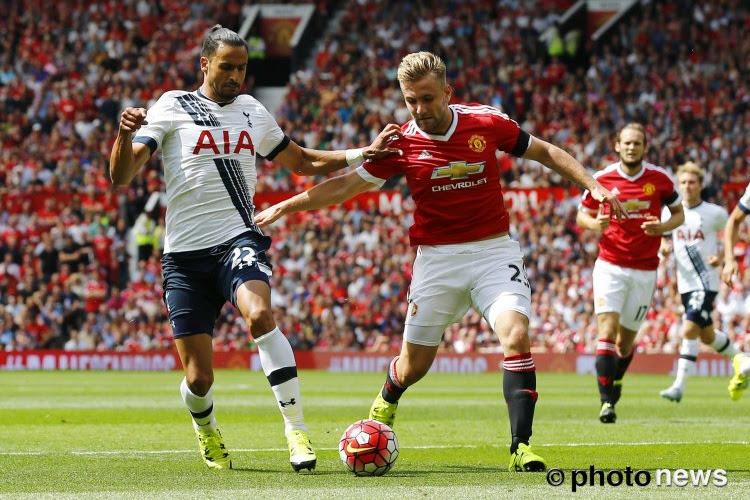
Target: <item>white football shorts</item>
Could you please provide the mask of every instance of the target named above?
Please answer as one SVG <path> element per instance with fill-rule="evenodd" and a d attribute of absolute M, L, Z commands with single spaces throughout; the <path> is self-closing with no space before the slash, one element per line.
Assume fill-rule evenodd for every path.
<path fill-rule="evenodd" d="M 434 246 L 419 246 L 413 268 L 413 276 L 409 293 L 409 304 L 406 320 L 405 339 L 412 343 L 430 346 L 439 346 L 445 328 L 451 324 L 461 320 L 472 305 L 479 311 L 493 328 L 498 314 L 512 309 L 530 318 L 531 310 L 531 292 L 518 243 L 507 236 L 474 242 Z"/>
<path fill-rule="evenodd" d="M 620 314 L 619 324 L 630 330 L 637 331 L 644 320 L 654 294 L 657 274 L 655 270 L 651 271 L 641 270 L 622 267 L 597 258 L 593 272 L 594 310 L 596 314 L 615 312 Z"/>

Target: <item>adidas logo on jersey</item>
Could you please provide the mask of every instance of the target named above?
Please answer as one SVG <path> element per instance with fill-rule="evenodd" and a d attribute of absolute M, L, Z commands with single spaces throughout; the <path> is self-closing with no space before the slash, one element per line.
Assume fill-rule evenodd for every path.
<path fill-rule="evenodd" d="M 432 158 L 432 156 L 427 150 L 423 150 L 421 154 L 419 155 L 418 159 Z"/>
<path fill-rule="evenodd" d="M 613 195 L 617 195 L 621 193 L 617 187 L 614 187 L 611 191 L 611 192 Z"/>

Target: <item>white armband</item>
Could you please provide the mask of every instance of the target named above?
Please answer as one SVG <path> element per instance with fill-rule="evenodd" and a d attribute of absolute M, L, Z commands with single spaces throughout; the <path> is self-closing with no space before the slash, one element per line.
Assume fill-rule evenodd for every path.
<path fill-rule="evenodd" d="M 346 161 L 349 166 L 356 165 L 360 164 L 364 162 L 363 148 L 356 149 L 347 149 L 345 152 L 346 157 Z"/>

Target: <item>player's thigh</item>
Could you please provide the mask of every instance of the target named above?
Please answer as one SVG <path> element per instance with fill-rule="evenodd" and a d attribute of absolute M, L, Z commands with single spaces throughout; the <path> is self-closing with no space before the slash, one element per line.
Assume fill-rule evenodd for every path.
<path fill-rule="evenodd" d="M 218 288 L 221 294 L 236 307 L 242 310 L 238 302 L 238 289 L 244 282 L 258 281 L 264 283 L 270 287 L 269 279 L 272 274 L 272 266 L 266 254 L 271 238 L 252 232 L 247 232 L 227 243 L 227 248 L 220 263 L 218 281 Z M 268 292 L 268 301 L 264 301 L 265 295 L 263 287 L 258 287 L 257 293 L 243 294 L 243 307 L 270 307 L 270 288 Z"/>
<path fill-rule="evenodd" d="M 472 267 L 473 279 L 474 283 L 471 292 L 472 303 L 494 329 L 497 324 L 498 317 L 512 318 L 516 316 L 504 314 L 508 312 L 515 312 L 528 318 L 531 314 L 531 290 L 518 243 L 510 238 L 501 238 L 492 241 L 496 244 L 476 255 Z M 502 339 L 505 334 L 496 330 Z"/>
<path fill-rule="evenodd" d="M 453 245 L 448 245 L 441 247 L 419 247 L 413 268 L 413 276 L 408 295 L 409 304 L 405 322 L 407 326 L 441 327 L 440 336 L 445 327 L 461 319 L 469 309 L 471 302 L 469 290 L 470 286 L 470 277 L 467 273 L 470 261 L 465 256 L 451 253 Z"/>
<path fill-rule="evenodd" d="M 201 259 L 178 258 L 171 254 L 166 254 L 162 259 L 163 281 L 163 298 L 165 303 L 175 339 L 201 334 L 212 335 L 215 321 L 225 301 L 221 294 L 217 293 L 215 285 L 215 275 L 212 264 Z"/>
<path fill-rule="evenodd" d="M 702 290 L 696 290 L 681 294 L 682 303 L 685 311 L 683 318 L 697 325 L 702 329 L 712 324 L 712 319 L 711 317 L 717 292 Z"/>
<path fill-rule="evenodd" d="M 644 321 L 652 300 L 656 283 L 656 271 L 634 270 L 630 269 L 626 271 L 630 274 L 629 292 L 627 295 L 620 314 L 620 325 L 625 328 L 634 332 L 638 331 L 640 326 Z"/>
<path fill-rule="evenodd" d="M 600 259 L 597 259 L 595 263 L 592 276 L 594 299 L 594 312 L 598 315 L 604 313 L 621 313 L 625 302 L 630 291 L 626 269 Z"/>
<path fill-rule="evenodd" d="M 273 330 L 276 326 L 271 307 L 271 289 L 269 284 L 265 281 L 254 279 L 240 283 L 235 292 L 235 303 L 248 324 L 254 338 L 257 338 Z"/>
<path fill-rule="evenodd" d="M 530 342 L 528 334 L 529 326 L 529 316 L 514 310 L 506 310 L 497 315 L 493 327 L 503 347 L 504 352 L 506 356 L 511 356 L 526 353 L 530 351 Z"/>

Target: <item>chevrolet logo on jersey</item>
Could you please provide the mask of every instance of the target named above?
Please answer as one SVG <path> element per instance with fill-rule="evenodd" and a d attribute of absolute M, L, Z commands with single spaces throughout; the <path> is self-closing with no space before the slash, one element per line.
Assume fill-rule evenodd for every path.
<path fill-rule="evenodd" d="M 484 168 L 485 162 L 473 163 L 468 164 L 464 161 L 459 161 L 455 162 L 452 162 L 447 166 L 436 167 L 433 171 L 431 178 L 434 179 L 450 178 L 454 180 L 461 179 L 467 179 L 471 175 L 482 173 Z"/>
<path fill-rule="evenodd" d="M 622 205 L 625 210 L 629 212 L 637 212 L 643 210 L 647 210 L 650 206 L 650 201 L 644 201 L 636 199 L 631 199 L 623 202 L 622 201 Z"/>

